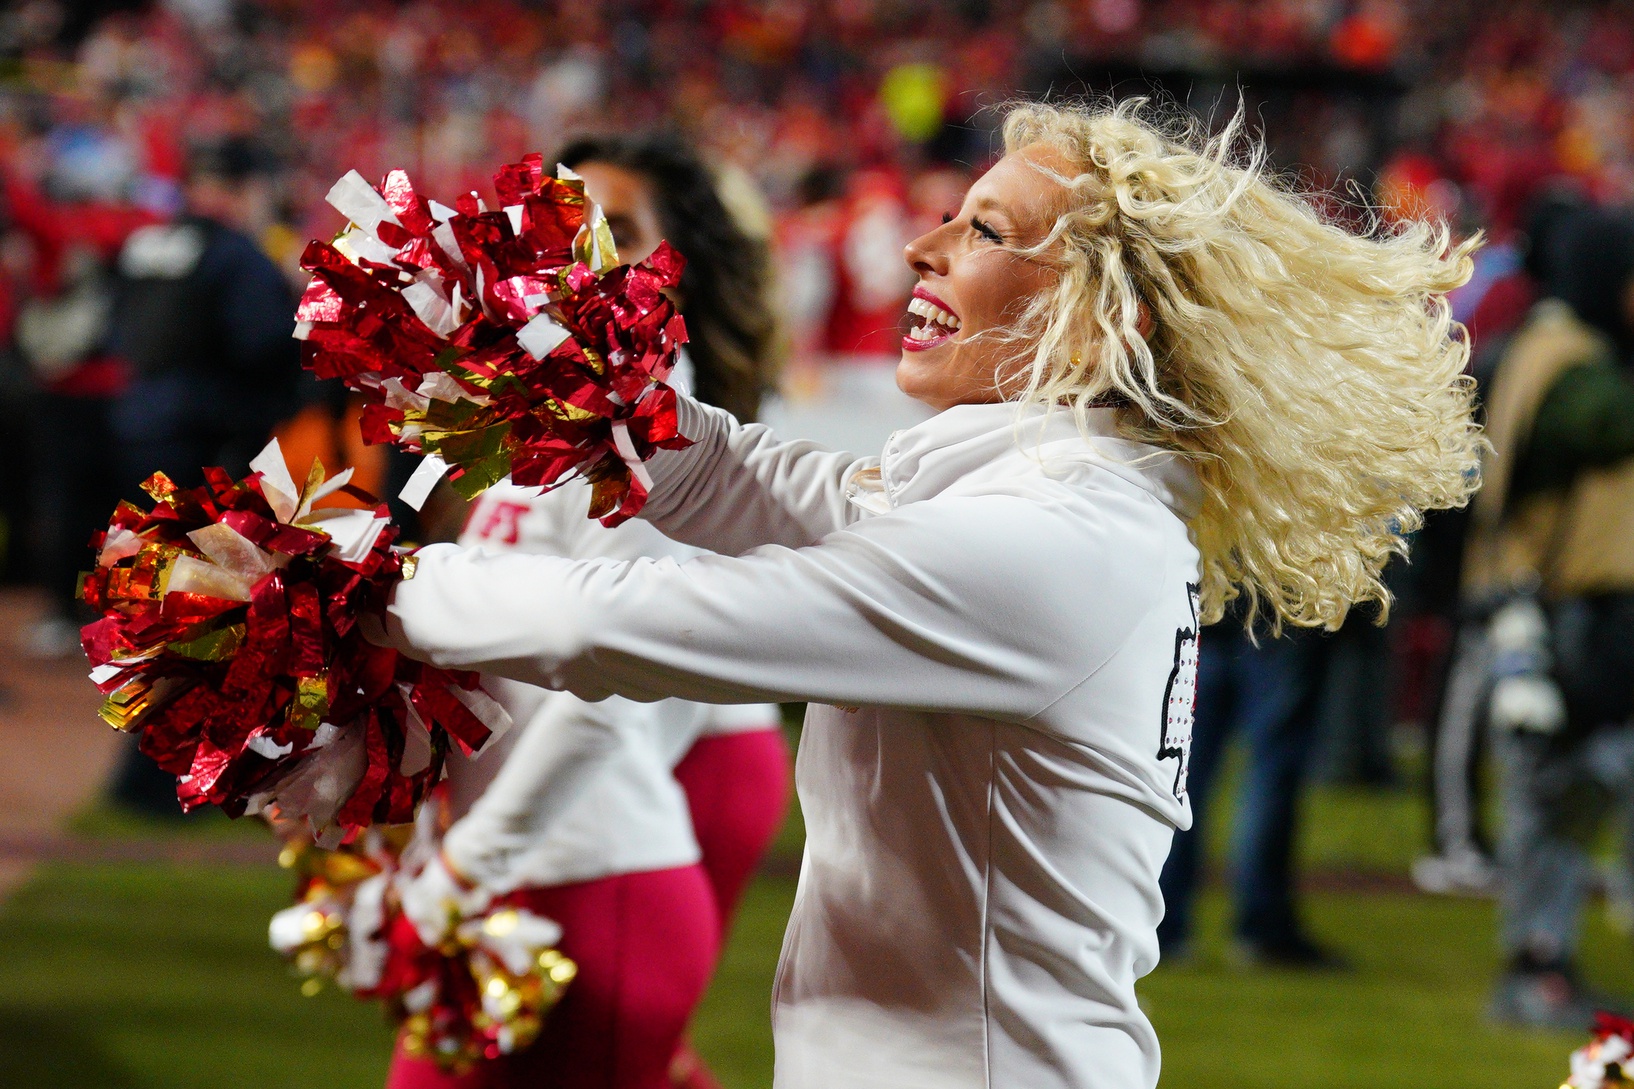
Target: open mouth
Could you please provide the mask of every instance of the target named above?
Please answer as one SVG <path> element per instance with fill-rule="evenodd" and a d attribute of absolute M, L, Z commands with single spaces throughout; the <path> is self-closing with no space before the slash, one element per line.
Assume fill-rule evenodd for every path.
<path fill-rule="evenodd" d="M 908 306 L 909 331 L 903 338 L 903 347 L 908 350 L 924 350 L 943 343 L 955 335 L 962 326 L 961 320 L 939 299 L 922 287 L 917 287 Z"/>

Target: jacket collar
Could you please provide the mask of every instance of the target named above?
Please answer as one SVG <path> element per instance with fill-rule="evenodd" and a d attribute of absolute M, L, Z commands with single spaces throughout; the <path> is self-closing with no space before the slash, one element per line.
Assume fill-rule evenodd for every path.
<path fill-rule="evenodd" d="M 1070 411 L 1004 402 L 954 406 L 913 427 L 893 433 L 880 458 L 856 471 L 847 485 L 847 499 L 863 510 L 876 514 L 939 494 L 956 482 L 980 474 L 1014 475 L 1025 463 L 1053 477 L 1075 466 L 1090 462 L 1151 493 L 1183 520 L 1195 513 L 1199 494 L 1194 473 L 1180 456 L 1117 436 L 1113 408 L 1088 409 L 1086 437 Z"/>

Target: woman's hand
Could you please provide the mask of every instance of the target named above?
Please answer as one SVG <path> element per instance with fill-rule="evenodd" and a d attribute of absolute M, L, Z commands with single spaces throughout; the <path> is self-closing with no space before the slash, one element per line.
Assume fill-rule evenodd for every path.
<path fill-rule="evenodd" d="M 494 895 L 458 871 L 441 850 L 414 877 L 399 877 L 396 890 L 403 913 L 414 925 L 421 940 L 430 948 L 439 948 L 448 940 L 461 922 L 482 912 L 492 901 Z"/>

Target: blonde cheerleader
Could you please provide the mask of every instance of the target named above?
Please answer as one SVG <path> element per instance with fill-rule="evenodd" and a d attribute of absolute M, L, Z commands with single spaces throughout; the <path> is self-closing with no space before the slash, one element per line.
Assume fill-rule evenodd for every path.
<path fill-rule="evenodd" d="M 868 458 L 826 451 L 684 399 L 680 424 L 695 446 L 653 459 L 654 492 L 643 516 L 669 536 L 716 553 L 687 560 L 585 561 L 431 546 L 390 604 L 386 638 L 412 655 L 600 698 L 809 702 L 796 778 L 809 830 L 803 872 L 774 991 L 778 1089 L 1148 1089 L 1159 1080 L 1159 1045 L 1134 986 L 1157 962 L 1158 879 L 1174 830 L 1190 824 L 1186 785 L 1198 630 L 1238 596 L 1273 625 L 1335 626 L 1357 601 L 1388 602 L 1379 573 L 1427 508 L 1462 504 L 1473 487 L 1479 440 L 1462 371 L 1466 352 L 1442 296 L 1468 276 L 1470 249 L 1429 224 L 1351 235 L 1269 177 L 1235 122 L 1214 139 L 1132 102 L 1116 107 L 1017 106 L 1006 118 L 1004 158 L 972 187 L 956 215 L 906 248 L 918 281 L 897 381 L 939 413 Z"/>

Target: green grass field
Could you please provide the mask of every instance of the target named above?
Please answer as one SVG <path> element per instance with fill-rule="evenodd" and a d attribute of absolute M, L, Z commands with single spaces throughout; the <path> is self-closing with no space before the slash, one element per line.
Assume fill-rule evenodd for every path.
<path fill-rule="evenodd" d="M 0 911 L 0 1085 L 22 1089 L 370 1089 L 381 1084 L 390 1035 L 376 1011 L 330 991 L 308 1000 L 265 944 L 265 919 L 287 902 L 288 878 L 274 868 L 199 869 L 162 865 L 49 864 Z M 1495 961 L 1490 904 L 1393 894 L 1322 893 L 1308 900 L 1313 930 L 1356 961 L 1354 973 L 1319 977 L 1235 969 L 1225 963 L 1223 907 L 1217 894 L 1204 904 L 1199 958 L 1190 967 L 1161 969 L 1141 985 L 1145 1002 L 1165 1044 L 1165 1086 L 1180 1089 L 1434 1089 L 1469 1085 L 1493 1089 L 1555 1089 L 1578 1037 L 1492 1030 L 1481 1016 Z M 696 1021 L 694 1041 L 729 1089 L 769 1085 L 771 1062 L 767 1009 L 771 977 L 794 886 L 789 878 L 763 878 L 753 887 L 714 986 Z M 1322 864 L 1400 872 L 1419 839 L 1415 802 L 1403 794 L 1320 791 L 1312 803 L 1305 855 Z M 1590 977 L 1602 987 L 1628 990 L 1634 974 L 1630 943 L 1608 931 L 1595 908 L 1587 941 Z M 93 814 L 78 823 L 81 834 L 151 834 L 151 828 Z M 221 822 L 176 833 L 189 836 L 258 835 Z M 798 840 L 794 824 L 783 847 Z"/>

